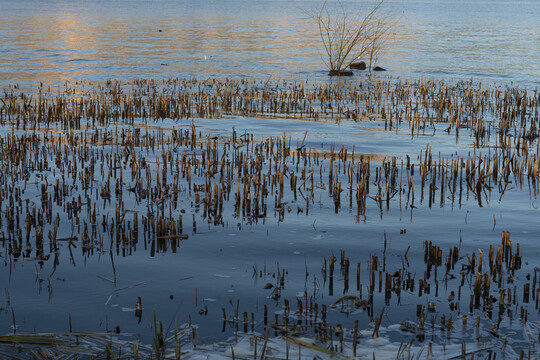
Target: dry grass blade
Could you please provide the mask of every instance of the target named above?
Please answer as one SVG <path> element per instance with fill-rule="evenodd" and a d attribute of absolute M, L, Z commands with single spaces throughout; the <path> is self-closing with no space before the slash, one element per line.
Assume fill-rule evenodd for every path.
<path fill-rule="evenodd" d="M 300 339 L 284 336 L 283 339 L 288 342 L 316 351 L 324 354 L 329 355 L 333 358 L 344 359 L 351 359 L 351 358 L 345 355 L 331 351 L 322 347 L 300 340 Z"/>
<path fill-rule="evenodd" d="M 53 345 L 65 343 L 68 343 L 68 341 L 57 338 L 56 336 L 51 334 L 39 335 L 24 335 L 10 335 L 0 336 L 0 343 L 9 343 L 32 344 L 40 344 Z"/>

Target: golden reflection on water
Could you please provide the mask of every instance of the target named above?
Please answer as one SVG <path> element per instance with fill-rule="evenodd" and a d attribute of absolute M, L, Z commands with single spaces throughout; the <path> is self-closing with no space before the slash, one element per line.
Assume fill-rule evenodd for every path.
<path fill-rule="evenodd" d="M 248 4 L 238 1 L 198 3 L 157 1 L 153 2 L 73 3 L 58 1 L 43 9 L 41 4 L 30 1 L 17 6 L 1 0 L 5 15 L 0 26 L 2 61 L 0 68 L 0 84 L 5 85 L 16 82 L 35 82 L 55 83 L 83 79 L 100 81 L 110 79 L 228 76 L 243 76 L 259 78 L 305 78 L 327 80 L 323 51 L 315 21 L 309 15 L 318 5 L 310 2 L 256 2 Z M 396 1 L 387 3 L 388 10 L 395 22 L 388 48 L 378 64 L 389 70 L 387 74 L 403 77 L 440 77 L 449 76 L 468 79 L 472 77 L 531 80 L 539 77 L 540 65 L 536 60 L 540 27 L 529 14 L 535 4 L 525 4 L 520 7 L 495 1 L 482 18 L 482 4 L 470 4 L 461 8 L 453 2 L 437 3 L 407 1 L 402 3 Z M 522 14 L 520 24 L 509 20 L 517 13 Z M 348 10 L 356 10 L 362 2 L 350 2 Z M 500 14 L 500 9 L 507 11 L 508 15 Z"/>
<path fill-rule="evenodd" d="M 67 12 L 45 16 L 35 15 L 28 17 L 22 16 L 11 18 L 8 25 L 10 30 L 5 38 L 11 55 L 4 60 L 5 70 L 0 72 L 0 81 L 8 82 L 28 80 L 49 83 L 72 81 L 82 78 L 103 80 L 118 77 L 143 77 L 166 73 L 173 76 L 186 71 L 218 74 L 245 73 L 267 67 L 282 67 L 299 71 L 313 64 L 313 57 L 317 38 L 313 32 L 311 20 L 299 19 L 293 13 L 286 16 L 272 16 L 269 20 L 230 18 L 226 21 L 221 17 L 212 14 L 194 19 L 187 17 L 176 19 L 166 18 L 160 21 L 133 18 L 129 16 L 117 17 L 104 15 L 102 18 Z M 297 61 L 302 57 L 311 61 Z"/>

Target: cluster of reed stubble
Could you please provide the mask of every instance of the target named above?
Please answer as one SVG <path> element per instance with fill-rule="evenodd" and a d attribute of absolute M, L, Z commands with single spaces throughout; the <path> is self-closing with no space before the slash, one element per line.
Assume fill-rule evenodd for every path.
<path fill-rule="evenodd" d="M 125 255 L 136 249 L 141 237 L 152 253 L 176 248 L 188 235 L 183 220 L 191 215 L 190 233 L 197 233 L 197 215 L 202 207 L 202 220 L 215 226 L 224 226 L 230 213 L 250 223 L 273 216 L 282 222 L 296 203 L 296 213 L 308 215 L 317 195 L 327 193 L 338 213 L 344 203 L 355 210 L 358 221 L 369 211 L 368 201 L 374 201 L 382 215 L 392 205 L 411 210 L 425 204 L 460 204 L 472 195 L 480 205 L 495 191 L 501 198 L 510 188 L 527 186 L 532 197 L 537 195 L 539 147 L 537 137 L 539 93 L 529 94 L 516 88 L 503 90 L 460 83 L 450 86 L 440 82 L 391 82 L 387 80 L 355 84 L 262 83 L 212 80 L 202 81 L 172 80 L 160 86 L 152 81 L 139 81 L 129 85 L 113 83 L 87 91 L 72 90 L 56 94 L 40 88 L 32 95 L 5 90 L 0 109 L 0 122 L 7 130 L 0 138 L 1 151 L 0 204 L 3 209 L 2 244 L 8 248 L 11 261 L 23 256 L 45 261 L 60 251 L 59 243 L 80 244 L 83 254 L 115 249 Z M 290 137 L 262 137 L 233 130 L 229 138 L 204 134 L 194 125 L 164 126 L 162 122 L 198 116 L 218 117 L 228 115 L 271 116 L 322 121 L 382 121 L 386 130 L 406 132 L 407 125 L 412 137 L 428 133 L 442 124 L 448 125 L 446 133 L 473 138 L 473 150 L 466 155 L 449 158 L 434 155 L 429 145 L 417 155 L 389 156 L 379 159 L 342 146 L 338 151 L 332 143 L 328 151 L 315 150 L 305 145 L 306 134 L 294 144 Z M 493 305 L 489 278 L 482 270 L 482 261 L 475 272 L 475 254 L 464 268 L 475 275 L 470 307 L 491 309 Z M 398 282 L 392 274 L 379 272 L 379 290 L 384 278 L 386 303 L 398 285 L 412 292 L 415 283 L 398 272 Z M 489 264 L 498 270 L 500 287 L 502 259 L 519 269 L 515 256 L 507 257 L 509 246 L 503 244 L 502 250 L 490 251 Z M 523 284 L 523 299 L 539 299 L 535 281 Z M 440 266 L 439 249 L 434 263 L 430 246 L 427 251 L 429 268 Z M 506 295 L 515 305 L 516 289 L 500 291 L 503 306 Z M 425 278 L 418 281 L 419 295 L 431 290 Z M 70 234 L 58 234 L 66 221 L 74 231 Z M 99 215 L 102 209 L 114 209 L 114 216 Z M 349 267 L 345 263 L 344 277 L 348 290 Z M 371 276 L 370 294 L 375 290 L 375 272 Z M 359 302 L 367 308 L 373 305 L 373 299 Z M 454 249 L 449 263 L 453 266 L 457 258 Z M 371 269 L 376 269 L 377 259 L 372 259 Z M 522 310 L 521 317 L 526 319 L 528 310 Z"/>

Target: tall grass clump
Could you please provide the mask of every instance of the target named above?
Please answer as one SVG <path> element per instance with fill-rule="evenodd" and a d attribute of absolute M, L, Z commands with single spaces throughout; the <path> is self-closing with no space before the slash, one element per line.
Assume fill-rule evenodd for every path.
<path fill-rule="evenodd" d="M 338 75 L 355 62 L 364 58 L 368 61 L 370 71 L 373 63 L 377 60 L 387 43 L 390 32 L 390 16 L 384 16 L 381 12 L 382 6 L 385 0 L 381 0 L 372 8 L 365 11 L 361 9 L 350 11 L 344 7 L 340 1 L 334 2 L 330 5 L 326 0 L 319 10 L 312 15 L 317 24 L 324 50 L 323 59 L 330 71 L 330 75 Z"/>

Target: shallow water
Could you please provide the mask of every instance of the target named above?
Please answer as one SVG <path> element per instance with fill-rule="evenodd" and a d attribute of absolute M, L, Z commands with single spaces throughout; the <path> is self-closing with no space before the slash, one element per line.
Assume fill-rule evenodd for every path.
<path fill-rule="evenodd" d="M 441 118 L 411 131 L 409 121 L 390 123 L 377 115 L 356 120 L 328 117 L 315 121 L 276 115 L 270 118 L 224 114 L 215 118 L 116 119 L 72 116 L 68 122 L 33 121 L 30 115 L 11 117 L 3 107 L 2 139 L 6 158 L 2 162 L 2 228 L 4 269 L 1 280 L 6 290 L 2 332 L 16 331 L 20 333 L 74 331 L 112 332 L 116 328 L 150 345 L 153 311 L 167 326 L 175 320 L 199 325 L 198 338 L 203 344 L 226 340 L 245 329 L 263 333 L 263 308 L 268 307 L 269 320 L 285 316 L 284 301 L 302 300 L 306 309 L 311 301 L 328 306 L 328 320 L 350 329 L 356 319 L 364 326 L 386 305 L 384 327 L 393 327 L 380 341 L 398 344 L 411 336 L 398 330 L 400 322 L 416 320 L 417 307 L 433 303 L 433 322 L 442 315 L 455 317 L 456 331 L 440 337 L 435 330 L 429 337 L 436 345 L 459 343 L 473 334 L 490 346 L 502 345 L 488 330 L 495 318 L 491 310 L 469 307 L 474 274 L 466 271 L 468 255 L 489 252 L 489 246 L 500 244 L 501 232 L 510 232 L 514 248 L 518 243 L 524 266 L 507 279 L 511 288 L 515 280 L 518 294 L 536 276 L 539 224 L 534 220 L 537 215 L 538 179 L 515 170 L 506 182 L 489 177 L 488 187 L 479 192 L 468 186 L 465 178 L 477 176 L 464 174 L 453 192 L 451 186 L 440 188 L 435 166 L 426 170 L 429 189 L 434 183 L 434 198 L 421 184 L 421 168 L 426 162 L 426 146 L 430 146 L 434 160 L 450 170 L 453 159 L 485 159 L 489 153 L 501 152 L 498 126 L 489 125 L 490 134 L 479 139 L 465 126 L 458 131 Z M 195 196 L 195 188 L 220 183 L 224 172 L 213 173 L 204 159 L 214 158 L 234 165 L 245 156 L 249 159 L 263 156 L 261 172 L 269 177 L 285 173 L 284 196 L 274 182 L 261 209 L 252 211 L 234 204 L 244 179 L 238 180 L 237 170 L 233 170 L 232 190 L 220 206 L 210 204 L 205 189 Z M 440 289 L 424 294 L 413 289 L 397 294 L 374 290 L 372 308 L 330 306 L 347 294 L 366 298 L 374 255 L 381 269 L 374 272 L 375 277 L 402 271 L 416 283 L 425 273 L 425 241 L 446 250 L 456 247 L 461 255 L 449 279 L 439 273 L 428 280 Z M 350 185 L 345 168 L 350 169 L 352 158 L 330 166 L 339 149 L 347 149 L 351 157 L 354 145 L 356 162 L 365 163 L 359 156 L 371 157 L 369 197 L 357 203 L 355 184 Z M 534 301 L 521 301 L 501 318 L 501 330 L 514 329 L 512 352 L 530 346 L 530 342 L 508 317 L 518 319 L 519 308 L 530 310 L 528 321 L 536 327 L 538 316 Z M 144 85 L 109 85 L 93 91 L 103 104 L 112 104 L 116 88 L 127 94 L 148 91 Z M 346 283 L 343 271 L 330 276 L 325 265 L 333 255 L 339 258 L 342 251 L 351 264 L 351 279 Z M 162 232 L 153 228 L 154 216 L 182 222 L 181 229 Z M 344 190 L 336 204 L 328 179 L 331 166 Z M 381 188 L 383 169 L 397 169 L 399 184 Z M 264 151 L 269 139 L 286 142 L 293 152 L 283 156 L 278 150 Z M 222 323 L 222 309 L 229 319 L 237 312 L 255 318 L 255 323 Z M 537 159 L 538 140 L 532 138 L 527 151 L 513 150 L 513 156 Z M 482 316 L 479 328 L 456 327 L 461 316 Z M 24 139 L 30 142 L 23 161 L 8 149 Z M 313 176 L 304 187 L 287 184 L 294 174 L 304 180 L 313 165 Z M 463 288 L 459 311 L 445 300 Z M 41 213 L 45 240 L 38 241 L 36 222 Z M 159 197 L 155 191 L 167 185 L 180 191 L 178 199 L 168 190 Z M 500 121 L 497 110 L 486 110 L 486 120 Z M 414 174 L 403 166 L 408 156 L 416 167 Z M 56 213 L 60 217 L 57 235 L 52 234 Z M 188 235 L 188 239 L 167 238 L 177 232 Z M 75 99 L 89 109 L 94 109 L 83 97 Z M 146 182 L 142 193 L 136 189 L 141 178 Z M 147 175 L 134 177 L 134 165 Z M 135 311 L 138 297 L 142 299 L 142 312 Z M 167 94 L 169 83 L 155 85 Z M 41 97 L 57 102 L 54 92 Z M 307 153 L 298 158 L 300 143 Z M 184 167 L 193 168 L 193 175 L 187 176 Z M 354 271 L 360 269 L 358 288 Z M 258 127 L 261 132 L 244 136 Z M 183 141 L 173 139 L 180 131 Z M 189 145 L 195 135 L 197 146 Z M 191 83 L 194 90 L 204 85 Z M 170 164 L 162 174 L 164 161 Z"/>

